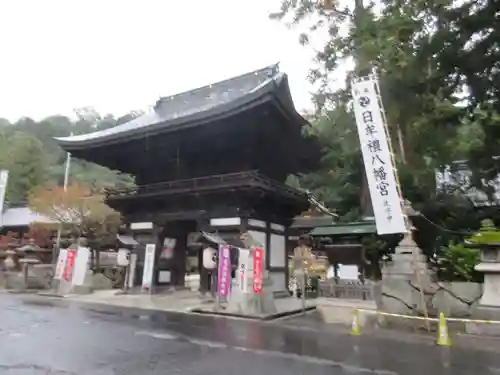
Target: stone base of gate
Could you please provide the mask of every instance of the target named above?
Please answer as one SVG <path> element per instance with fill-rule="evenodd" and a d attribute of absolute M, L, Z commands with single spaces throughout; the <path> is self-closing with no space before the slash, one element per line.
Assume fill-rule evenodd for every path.
<path fill-rule="evenodd" d="M 323 298 L 316 298 L 316 308 L 324 322 L 328 324 L 344 324 L 348 325 L 352 324 L 354 311 L 357 309 L 376 311 L 376 305 L 374 301 L 353 300 L 347 299 Z M 359 317 L 359 322 L 360 326 L 377 327 L 377 314 L 365 312 L 360 312 Z"/>

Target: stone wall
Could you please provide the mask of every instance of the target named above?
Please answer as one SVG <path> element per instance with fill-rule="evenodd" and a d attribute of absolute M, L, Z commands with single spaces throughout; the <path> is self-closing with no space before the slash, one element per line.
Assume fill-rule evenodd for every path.
<path fill-rule="evenodd" d="M 28 272 L 27 289 L 34 290 L 40 290 L 49 289 L 53 275 L 53 266 L 49 264 L 38 264 L 29 267 Z M 15 290 L 19 290 L 24 289 L 24 277 L 22 271 L 0 271 L 0 288 Z"/>
<path fill-rule="evenodd" d="M 423 287 L 424 295 L 424 303 L 430 316 L 436 316 L 441 312 L 450 317 L 455 317 L 466 318 L 471 316 L 474 309 L 477 305 L 482 295 L 482 284 L 463 282 L 436 282 Z M 408 280 L 383 280 L 383 288 L 377 288 L 375 300 L 377 305 L 377 309 L 388 312 L 411 315 L 423 315 L 424 311 L 420 287 L 413 282 Z"/>
<path fill-rule="evenodd" d="M 420 289 L 410 281 L 401 279 L 385 281 L 382 288 L 382 282 L 371 283 L 372 293 L 374 300 L 367 300 L 347 298 L 333 298 L 333 295 L 328 297 L 324 295 L 316 300 L 317 309 L 325 323 L 351 324 L 354 310 L 360 309 L 416 316 L 421 316 L 425 313 L 422 307 Z M 424 290 L 424 300 L 431 318 L 437 316 L 442 312 L 448 317 L 463 318 L 471 318 L 477 306 L 482 295 L 482 284 L 461 282 L 443 283 L 431 283 Z M 360 317 L 360 326 L 371 326 L 378 325 L 419 329 L 424 327 L 423 321 L 403 319 L 399 317 L 378 316 L 369 312 L 361 312 Z M 455 330 L 459 327 L 449 327 Z"/>

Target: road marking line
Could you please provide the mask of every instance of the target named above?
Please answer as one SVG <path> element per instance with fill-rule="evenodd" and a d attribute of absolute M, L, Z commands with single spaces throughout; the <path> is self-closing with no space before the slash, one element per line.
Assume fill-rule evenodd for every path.
<path fill-rule="evenodd" d="M 213 348 L 228 348 L 228 345 L 219 342 L 215 342 L 204 340 L 192 339 L 188 338 L 188 341 L 193 344 L 197 345 L 210 347 Z"/>
<path fill-rule="evenodd" d="M 171 334 L 158 332 L 146 331 L 139 331 L 135 332 L 135 335 L 146 336 L 147 336 L 159 339 L 170 340 L 174 340 L 178 338 L 177 336 Z"/>

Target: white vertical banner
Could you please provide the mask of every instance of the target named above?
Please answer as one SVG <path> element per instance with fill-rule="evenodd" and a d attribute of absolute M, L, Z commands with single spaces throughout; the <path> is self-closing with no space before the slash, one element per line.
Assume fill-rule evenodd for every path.
<path fill-rule="evenodd" d="M 65 269 L 68 253 L 67 249 L 60 249 L 57 261 L 55 273 L 54 275 L 54 279 L 59 280 L 63 279 L 62 278 L 64 269 Z"/>
<path fill-rule="evenodd" d="M 78 247 L 75 262 L 73 269 L 72 282 L 73 285 L 81 286 L 85 284 L 87 272 L 89 269 L 90 249 L 86 247 Z"/>
<path fill-rule="evenodd" d="M 403 211 L 402 200 L 397 187 L 396 171 L 393 160 L 387 132 L 381 99 L 378 90 L 378 84 L 376 75 L 369 76 L 356 79 L 352 84 L 353 107 L 370 194 L 376 222 L 377 234 L 384 234 L 403 233 L 407 232 L 405 216 Z"/>
<path fill-rule="evenodd" d="M 155 256 L 156 244 L 147 244 L 145 248 L 145 255 L 143 272 L 142 283 L 142 288 L 145 289 L 151 290 L 153 281 L 154 264 Z"/>
<path fill-rule="evenodd" d="M 6 193 L 7 189 L 8 177 L 9 171 L 7 170 L 0 170 L 0 227 L 4 226 L 3 225 L 3 213 L 5 198 Z"/>
<path fill-rule="evenodd" d="M 131 253 L 130 256 L 130 260 L 128 276 L 128 287 L 131 288 L 134 286 L 134 282 L 135 278 L 137 263 L 137 254 L 135 253 Z"/>
<path fill-rule="evenodd" d="M 249 278 L 248 265 L 249 261 L 250 253 L 249 249 L 239 248 L 239 261 L 237 273 L 237 281 L 240 291 L 244 293 L 248 293 L 249 289 Z"/>

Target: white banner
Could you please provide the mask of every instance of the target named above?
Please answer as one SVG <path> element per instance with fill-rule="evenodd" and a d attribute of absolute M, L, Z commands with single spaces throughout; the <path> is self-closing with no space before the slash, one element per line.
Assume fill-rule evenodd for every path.
<path fill-rule="evenodd" d="M 376 76 L 371 75 L 353 82 L 352 86 L 353 106 L 363 158 L 378 234 L 385 234 L 402 233 L 407 232 L 401 199 L 396 184 L 395 168 L 391 155 L 384 120 L 381 99 L 378 93 L 378 85 Z"/>
<path fill-rule="evenodd" d="M 128 287 L 131 288 L 134 286 L 137 263 L 137 254 L 135 253 L 131 253 L 130 258 L 130 264 L 128 270 Z"/>
<path fill-rule="evenodd" d="M 3 225 L 3 213 L 5 197 L 7 189 L 8 177 L 9 171 L 7 170 L 0 170 L 0 227 L 4 226 Z"/>
<path fill-rule="evenodd" d="M 145 289 L 151 290 L 153 279 L 154 265 L 156 245 L 154 244 L 147 244 L 145 250 L 145 255 L 143 272 L 142 283 L 142 288 Z"/>
<path fill-rule="evenodd" d="M 62 280 L 63 272 L 65 268 L 68 253 L 66 249 L 60 249 L 57 261 L 56 270 L 55 269 L 54 279 L 58 280 Z"/>
<path fill-rule="evenodd" d="M 249 266 L 249 249 L 245 249 L 239 248 L 239 261 L 237 273 L 236 277 L 237 281 L 240 291 L 244 293 L 248 293 L 249 289 L 249 270 L 248 272 Z"/>
<path fill-rule="evenodd" d="M 73 267 L 72 284 L 79 286 L 84 285 L 86 280 L 87 272 L 89 269 L 90 249 L 86 247 L 79 247 L 77 251 L 75 262 Z"/>

